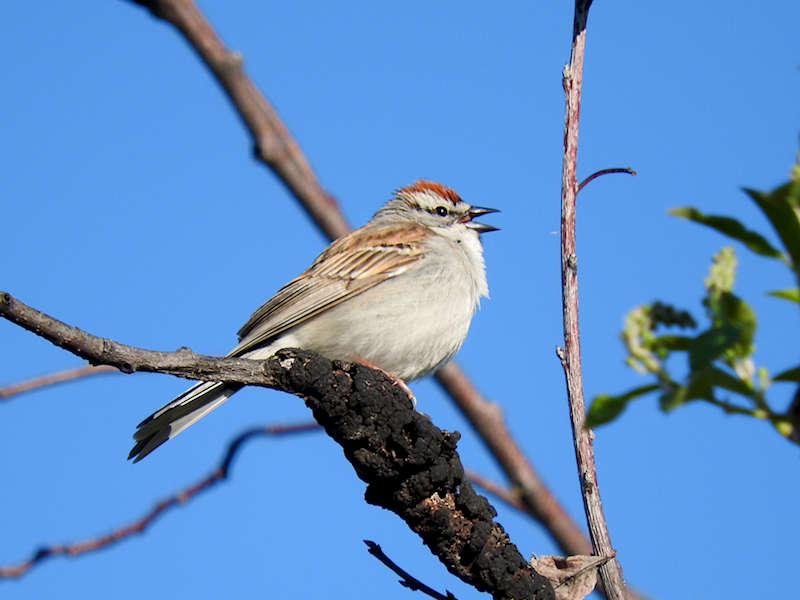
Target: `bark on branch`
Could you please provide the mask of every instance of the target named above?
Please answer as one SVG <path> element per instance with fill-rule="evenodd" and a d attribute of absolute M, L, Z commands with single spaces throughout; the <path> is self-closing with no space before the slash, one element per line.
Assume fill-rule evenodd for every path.
<path fill-rule="evenodd" d="M 581 363 L 576 242 L 577 170 L 578 137 L 587 18 L 592 0 L 576 0 L 575 5 L 572 51 L 569 64 L 565 66 L 562 80 L 566 103 L 562 182 L 561 245 L 562 263 L 562 293 L 564 336 L 564 347 L 556 349 L 566 376 L 570 418 L 582 495 L 595 556 L 610 559 L 599 568 L 601 585 L 607 600 L 625 600 L 626 594 L 622 571 L 612 546 L 601 502 L 593 448 L 593 433 L 585 427 L 585 406 Z"/>
<path fill-rule="evenodd" d="M 537 599 L 554 598 L 550 583 L 531 568 L 494 518 L 495 512 L 484 497 L 478 495 L 467 480 L 455 447 L 460 434 L 437 429 L 428 418 L 412 409 L 406 394 L 383 373 L 359 364 L 330 360 L 304 350 L 283 350 L 265 361 L 200 356 L 185 348 L 172 352 L 143 350 L 92 335 L 57 320 L 14 299 L 9 293 L 0 292 L 0 316 L 93 363 L 112 365 L 125 372 L 150 371 L 196 379 L 229 381 L 274 388 L 302 397 L 316 419 L 343 450 L 359 477 L 367 483 L 366 501 L 397 513 L 452 573 L 481 591 L 491 592 L 494 598 Z"/>

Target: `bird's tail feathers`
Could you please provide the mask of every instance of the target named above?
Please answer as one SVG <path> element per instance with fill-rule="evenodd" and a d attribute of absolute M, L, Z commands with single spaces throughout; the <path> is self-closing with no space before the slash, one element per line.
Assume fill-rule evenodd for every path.
<path fill-rule="evenodd" d="M 139 424 L 133 437 L 137 441 L 128 458 L 138 462 L 156 448 L 188 427 L 225 401 L 234 393 L 240 389 L 241 385 L 233 385 L 220 382 L 200 382 L 178 396 Z"/>

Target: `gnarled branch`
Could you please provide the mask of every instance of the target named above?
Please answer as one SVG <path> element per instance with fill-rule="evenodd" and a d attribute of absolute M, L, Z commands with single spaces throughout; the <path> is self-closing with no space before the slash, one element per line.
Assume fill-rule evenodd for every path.
<path fill-rule="evenodd" d="M 367 483 L 366 501 L 397 513 L 452 573 L 481 591 L 491 592 L 495 598 L 535 599 L 554 598 L 552 588 L 547 580 L 532 569 L 495 519 L 496 512 L 484 497 L 478 495 L 466 478 L 455 446 L 461 435 L 436 428 L 427 417 L 413 410 L 406 394 L 382 372 L 361 365 L 329 360 L 309 351 L 284 349 L 265 361 L 200 356 L 185 348 L 175 352 L 160 352 L 135 348 L 95 336 L 54 319 L 14 299 L 9 293 L 0 292 L 0 316 L 95 364 L 110 364 L 126 372 L 144 371 L 165 373 L 183 377 L 266 386 L 301 396 L 319 424 L 340 444 L 359 477 Z"/>

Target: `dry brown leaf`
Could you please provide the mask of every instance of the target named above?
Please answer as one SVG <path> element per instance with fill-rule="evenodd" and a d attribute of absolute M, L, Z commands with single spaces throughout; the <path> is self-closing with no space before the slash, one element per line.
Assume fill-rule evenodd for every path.
<path fill-rule="evenodd" d="M 594 590 L 597 577 L 597 568 L 614 557 L 602 557 L 583 555 L 564 557 L 553 555 L 543 555 L 532 559 L 530 563 L 535 570 L 549 579 L 553 586 L 558 600 L 581 600 Z"/>

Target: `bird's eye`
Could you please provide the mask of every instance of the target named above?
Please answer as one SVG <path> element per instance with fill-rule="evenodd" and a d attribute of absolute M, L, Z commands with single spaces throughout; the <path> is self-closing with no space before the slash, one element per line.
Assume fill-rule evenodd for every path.
<path fill-rule="evenodd" d="M 443 217 L 448 215 L 448 211 L 446 207 L 442 206 L 438 206 L 435 210 L 436 214 L 442 217 Z"/>

